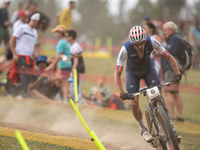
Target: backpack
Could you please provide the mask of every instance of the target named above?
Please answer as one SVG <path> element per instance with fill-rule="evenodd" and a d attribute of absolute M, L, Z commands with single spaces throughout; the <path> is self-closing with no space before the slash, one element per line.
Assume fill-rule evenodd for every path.
<path fill-rule="evenodd" d="M 192 47 L 187 41 L 183 39 L 183 51 L 182 49 L 180 57 L 177 62 L 179 67 L 180 72 L 183 74 L 190 69 L 192 65 L 192 61 L 193 51 Z"/>

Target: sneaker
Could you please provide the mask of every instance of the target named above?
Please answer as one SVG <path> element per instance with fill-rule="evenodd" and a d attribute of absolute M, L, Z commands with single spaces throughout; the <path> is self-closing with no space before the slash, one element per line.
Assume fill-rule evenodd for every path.
<path fill-rule="evenodd" d="M 144 140 L 148 142 L 152 141 L 153 139 L 151 135 L 152 134 L 149 134 L 148 130 L 146 128 L 141 131 L 141 135 L 142 135 Z"/>
<path fill-rule="evenodd" d="M 175 120 L 180 122 L 184 122 L 184 119 L 182 118 L 177 117 Z"/>
<path fill-rule="evenodd" d="M 181 142 L 181 138 L 182 139 L 180 135 L 179 137 L 178 133 L 176 136 L 178 144 L 182 143 Z"/>

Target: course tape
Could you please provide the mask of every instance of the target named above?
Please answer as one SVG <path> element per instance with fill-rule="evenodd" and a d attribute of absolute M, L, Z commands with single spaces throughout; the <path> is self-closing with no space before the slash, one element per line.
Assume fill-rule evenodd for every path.
<path fill-rule="evenodd" d="M 26 131 L 20 130 L 19 130 L 22 135 L 23 135 L 24 139 L 35 141 L 38 141 L 48 143 L 60 145 L 72 147 L 84 149 L 95 150 L 97 150 L 97 148 L 94 143 L 90 140 L 77 138 L 70 137 L 58 136 L 54 136 L 46 134 L 39 133 Z M 13 137 L 15 137 L 15 133 L 14 135 L 16 129 L 7 128 L 3 127 L 0 127 L 0 135 L 8 136 Z"/>
<path fill-rule="evenodd" d="M 61 76 L 61 72 L 59 71 L 48 71 L 38 70 L 34 70 L 30 68 L 21 67 L 17 67 L 15 71 L 17 73 L 33 75 L 37 75 L 38 76 L 45 72 L 45 75 L 48 77 L 53 77 L 58 76 L 59 73 Z M 185 92 L 193 93 L 197 93 L 200 94 L 200 87 L 191 86 L 187 85 L 179 84 L 181 85 L 176 85 L 179 86 L 180 91 Z M 92 82 L 97 82 L 98 76 L 99 75 L 89 74 L 84 74 L 83 79 L 81 80 L 85 81 Z M 12 65 L 10 64 L 0 64 L 0 71 L 7 72 L 9 72 Z M 108 76 L 107 77 L 107 84 L 115 84 L 114 79 L 114 77 Z M 141 79 L 140 83 L 141 87 L 147 86 L 146 85 L 143 79 L 142 81 Z M 122 78 L 122 84 L 125 85 L 126 83 L 126 82 L 125 78 Z M 176 88 L 176 86 L 171 87 L 170 85 L 171 90 L 172 88 Z M 66 73 L 69 71 L 65 71 Z"/>

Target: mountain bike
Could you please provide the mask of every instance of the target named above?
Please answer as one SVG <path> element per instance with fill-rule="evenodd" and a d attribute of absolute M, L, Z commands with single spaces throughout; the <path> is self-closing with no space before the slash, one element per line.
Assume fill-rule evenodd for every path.
<path fill-rule="evenodd" d="M 165 86 L 169 86 L 171 84 L 175 82 L 173 81 L 169 81 L 162 84 L 152 87 L 148 88 L 148 87 L 141 88 L 138 92 L 131 94 L 127 94 L 130 99 L 141 94 L 144 94 L 147 98 L 149 104 L 145 108 L 145 115 L 148 128 L 149 132 L 152 136 L 153 140 L 149 142 L 150 145 L 158 150 L 180 150 L 178 143 L 180 142 L 178 138 L 177 139 L 178 135 L 175 128 L 163 98 L 161 96 L 159 89 Z"/>

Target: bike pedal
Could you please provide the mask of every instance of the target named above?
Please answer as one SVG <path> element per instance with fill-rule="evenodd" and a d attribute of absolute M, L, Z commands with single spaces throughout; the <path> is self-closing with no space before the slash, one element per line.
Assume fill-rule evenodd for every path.
<path fill-rule="evenodd" d="M 153 148 L 157 148 L 157 146 L 155 140 L 150 141 L 152 142 L 148 142 Z"/>

